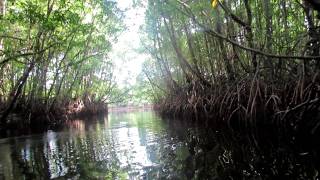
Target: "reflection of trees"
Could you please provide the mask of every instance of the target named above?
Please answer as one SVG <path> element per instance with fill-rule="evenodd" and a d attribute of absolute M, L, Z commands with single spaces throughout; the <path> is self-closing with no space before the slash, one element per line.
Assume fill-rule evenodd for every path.
<path fill-rule="evenodd" d="M 146 126 L 145 128 L 145 123 L 147 122 L 140 122 L 145 120 L 145 118 L 141 117 L 137 117 L 140 119 L 137 122 L 137 126 L 139 137 L 140 143 L 142 146 L 146 146 L 148 141 L 147 138 L 148 137 L 147 134 L 148 132 Z"/>
<path fill-rule="evenodd" d="M 267 137 L 262 134 L 256 135 L 245 135 L 238 136 L 225 134 L 202 129 L 201 131 L 193 130 L 189 131 L 188 145 L 190 154 L 185 163 L 190 175 L 195 179 L 211 179 L 215 177 L 219 179 L 315 179 L 319 169 L 319 159 L 317 153 L 319 151 L 310 149 L 305 153 L 306 149 L 302 150 L 297 144 L 291 145 L 285 141 L 279 141 L 280 137 Z M 276 136 L 275 134 L 270 136 Z"/>
<path fill-rule="evenodd" d="M 49 179 L 50 177 L 48 161 L 45 157 L 44 152 L 42 149 L 43 145 L 44 144 L 40 143 L 36 145 L 29 141 L 26 141 L 24 145 L 19 144 L 19 140 L 14 140 L 12 138 L 10 143 L 14 146 L 7 150 L 10 151 L 5 153 L 9 155 L 10 155 L 11 162 L 11 166 L 14 167 L 11 172 L 6 172 L 10 174 L 12 174 L 12 178 L 7 178 L 10 179 L 35 179 L 38 177 L 42 177 L 42 179 Z M 10 166 L 9 164 L 5 164 L 6 166 Z M 33 146 L 36 148 L 31 148 Z"/>
<path fill-rule="evenodd" d="M 186 179 L 184 171 L 185 160 L 189 154 L 187 149 L 184 143 L 184 138 L 186 134 L 186 126 L 183 121 L 160 121 L 160 119 L 156 119 L 156 122 L 151 125 L 151 128 L 155 130 L 155 136 L 154 143 L 149 144 L 146 148 L 149 156 L 153 161 L 157 165 L 151 168 L 146 168 L 145 171 L 146 171 L 145 175 L 146 179 Z M 167 126 L 169 128 L 163 128 Z"/>
<path fill-rule="evenodd" d="M 20 171 L 18 171 L 18 165 L 12 160 L 11 155 L 15 153 L 16 155 L 16 152 L 12 152 L 10 145 L 6 144 L 0 146 L 0 167 L 0 179 L 16 179 L 20 177 Z"/>
<path fill-rule="evenodd" d="M 100 123 L 94 124 L 88 124 L 78 121 L 71 122 L 71 127 L 68 134 L 48 133 L 39 140 L 39 137 L 25 141 L 16 142 L 16 141 L 11 142 L 15 147 L 6 149 L 13 152 L 5 152 L 12 155 L 6 160 L 4 157 L 2 161 L 10 162 L 12 167 L 9 171 L 15 171 L 20 172 L 28 179 L 45 179 L 62 177 L 67 178 L 80 177 L 84 179 L 101 178 L 108 178 L 113 179 L 117 177 L 136 177 L 142 175 L 141 171 L 143 171 L 145 177 L 152 179 L 156 177 L 162 178 L 175 177 L 179 177 L 179 174 L 183 174 L 183 164 L 186 157 L 186 152 L 180 138 L 176 133 L 182 131 L 179 124 L 174 125 L 174 131 L 168 133 L 163 129 L 163 125 L 160 120 L 149 122 L 144 119 L 156 118 L 150 114 L 143 118 L 141 114 L 136 114 L 135 123 L 128 116 L 123 116 L 121 122 L 129 123 L 128 127 L 123 127 L 124 131 L 118 131 L 122 128 L 117 128 L 109 130 L 104 129 Z M 140 164 L 137 155 L 143 156 L 149 161 L 155 163 L 148 166 L 144 164 Z M 122 145 L 119 138 L 124 138 L 127 145 L 123 150 L 119 149 Z M 124 159 L 128 162 L 126 166 L 122 165 L 126 164 L 120 160 Z M 141 150 L 146 152 L 133 152 Z M 82 131 L 84 127 L 87 131 Z M 120 119 L 116 120 L 119 124 Z M 117 127 L 117 124 L 111 125 Z M 19 173 L 10 173 L 14 175 Z"/>
<path fill-rule="evenodd" d="M 10 143 L 13 147 L 8 146 L 1 146 L 0 161 L 2 165 L 6 162 L 5 179 L 14 179 L 23 177 L 27 179 L 68 178 L 80 178 L 84 179 L 103 178 L 113 179 L 118 178 L 132 178 L 136 177 L 154 179 L 231 179 L 274 179 L 278 178 L 287 179 L 314 179 L 319 166 L 317 151 L 310 149 L 301 149 L 272 137 L 267 137 L 260 135 L 237 136 L 226 133 L 216 132 L 210 129 L 196 128 L 188 128 L 189 124 L 183 121 L 173 120 L 160 121 L 151 114 L 133 114 L 110 120 L 114 129 L 105 129 L 104 120 L 97 123 L 90 123 L 75 121 L 68 133 L 48 133 L 39 140 L 39 137 L 31 138 L 25 141 L 12 139 Z M 133 121 L 131 116 L 135 116 Z M 144 160 L 149 162 L 144 164 Z M 154 119 L 149 121 L 146 119 Z"/>
<path fill-rule="evenodd" d="M 234 135 L 236 134 L 216 131 L 210 129 L 198 128 L 184 121 L 174 120 L 159 120 L 151 113 L 129 113 L 125 115 L 112 117 L 108 120 L 104 120 L 94 123 L 86 121 L 74 121 L 71 128 L 67 129 L 65 133 L 58 133 L 50 132 L 43 136 L 30 137 L 26 139 L 12 138 L 6 143 L 0 146 L 0 164 L 6 166 L 0 167 L 0 179 L 43 179 L 56 178 L 95 179 L 99 178 L 106 179 L 136 178 L 155 179 L 265 179 L 316 179 L 320 161 L 318 155 L 319 149 L 286 141 L 271 132 L 262 132 L 258 134 Z M 105 127 L 116 127 L 109 129 Z"/>
<path fill-rule="evenodd" d="M 120 170 L 120 164 L 117 158 L 114 142 L 109 140 L 108 134 L 104 131 L 96 131 L 93 133 L 87 133 L 82 137 L 75 135 L 66 136 L 53 133 L 49 133 L 43 137 L 43 141 L 40 142 L 34 139 L 29 145 L 27 140 L 25 143 L 13 142 L 16 146 L 13 148 L 7 148 L 13 152 L 5 152 L 5 154 L 11 154 L 12 164 L 18 164 L 19 169 L 15 168 L 11 168 L 11 171 L 21 172 L 25 175 L 18 177 L 25 177 L 31 179 L 47 179 L 59 177 L 71 178 L 74 177 L 80 177 L 86 179 L 99 178 L 104 178 L 106 177 L 113 178 L 126 175 Z M 2 160 L 1 163 L 4 161 L 9 162 L 6 160 Z M 15 172 L 10 173 L 15 175 Z"/>

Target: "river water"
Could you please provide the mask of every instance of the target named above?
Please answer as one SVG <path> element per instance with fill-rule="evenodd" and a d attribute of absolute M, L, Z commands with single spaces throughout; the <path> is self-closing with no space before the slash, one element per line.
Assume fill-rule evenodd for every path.
<path fill-rule="evenodd" d="M 65 128 L 57 132 L 51 131 L 41 134 L 0 139 L 0 179 L 16 180 L 21 179 L 280 179 L 317 179 L 320 165 L 318 149 L 313 146 L 298 146 L 295 139 L 279 143 L 279 138 L 274 136 L 256 137 L 252 135 L 244 136 L 235 134 L 229 135 L 210 128 L 196 127 L 190 123 L 180 120 L 161 119 L 151 111 L 142 112 L 112 113 L 107 116 L 88 119 L 70 121 Z"/>

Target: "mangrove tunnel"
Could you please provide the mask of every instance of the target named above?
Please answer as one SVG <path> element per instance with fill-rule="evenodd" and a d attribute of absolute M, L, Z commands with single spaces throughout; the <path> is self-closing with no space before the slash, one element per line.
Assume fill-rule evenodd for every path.
<path fill-rule="evenodd" d="M 95 0 L 0 0 L 0 180 L 37 179 L 174 179 L 207 180 L 242 179 L 320 179 L 320 0 L 314 0 Z"/>

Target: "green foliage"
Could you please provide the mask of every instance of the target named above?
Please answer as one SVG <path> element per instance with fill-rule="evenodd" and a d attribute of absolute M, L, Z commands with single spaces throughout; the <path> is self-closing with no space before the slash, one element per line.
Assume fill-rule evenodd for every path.
<path fill-rule="evenodd" d="M 233 83 L 248 78 L 257 77 L 271 83 L 287 81 L 303 76 L 309 77 L 319 72 L 320 66 L 319 46 L 314 44 L 320 44 L 319 20 L 313 8 L 296 1 L 272 1 L 268 0 L 258 1 L 220 1 L 216 8 L 212 8 L 210 1 L 180 1 L 173 0 L 163 1 L 159 0 L 153 1 L 149 0 L 146 15 L 146 23 L 142 30 L 147 34 L 144 40 L 145 51 L 153 57 L 152 61 L 145 68 L 152 85 L 157 90 L 153 96 L 164 96 L 169 97 L 179 92 L 185 92 L 191 89 L 195 82 L 199 82 L 204 86 L 211 86 L 226 82 Z"/>
<path fill-rule="evenodd" d="M 5 15 L 0 19 L 0 44 L 2 48 L 0 51 L 0 94 L 4 94 L 6 101 L 11 101 L 10 95 L 15 94 L 19 88 L 19 84 L 24 86 L 23 90 L 19 98 L 28 101 L 27 104 L 39 103 L 37 100 L 45 101 L 48 108 L 56 101 L 63 101 L 67 99 L 89 96 L 96 101 L 106 100 L 105 97 L 111 92 L 115 85 L 113 71 L 114 67 L 107 56 L 111 49 L 111 44 L 116 41 L 117 37 L 124 28 L 122 21 L 122 13 L 117 7 L 116 2 L 91 0 L 87 1 L 69 0 L 20 0 L 16 1 L 8 1 Z M 26 77 L 25 81 L 22 77 Z"/>
<path fill-rule="evenodd" d="M 152 92 L 153 90 L 149 83 L 147 77 L 146 79 L 145 74 L 141 73 L 141 75 L 140 73 L 136 79 L 136 83 L 133 85 L 132 90 L 133 99 L 132 100 L 134 104 L 146 104 L 151 103 L 153 99 L 152 94 L 153 94 Z"/>

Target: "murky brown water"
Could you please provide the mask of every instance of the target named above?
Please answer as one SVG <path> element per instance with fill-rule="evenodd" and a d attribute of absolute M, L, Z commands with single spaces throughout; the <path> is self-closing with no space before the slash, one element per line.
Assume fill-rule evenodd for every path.
<path fill-rule="evenodd" d="M 280 179 L 317 179 L 320 165 L 317 147 L 301 147 L 294 142 L 280 143 L 273 135 L 260 138 L 252 136 L 228 135 L 219 131 L 208 128 L 191 127 L 182 121 L 174 120 L 162 120 L 153 113 L 154 112 L 135 112 L 111 114 L 107 117 L 94 118 L 85 120 L 77 120 L 70 122 L 68 127 L 59 132 L 49 131 L 43 134 L 10 138 L 0 140 L 0 179 L 117 179 Z"/>

